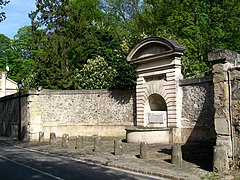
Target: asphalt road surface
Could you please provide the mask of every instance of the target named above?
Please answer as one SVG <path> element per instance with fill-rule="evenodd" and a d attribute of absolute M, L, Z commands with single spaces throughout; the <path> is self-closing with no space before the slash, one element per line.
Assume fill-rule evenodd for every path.
<path fill-rule="evenodd" d="M 156 179 L 156 178 L 126 171 L 106 167 L 99 165 L 95 165 L 67 158 L 51 155 L 45 154 L 7 145 L 3 143 L 0 143 L 0 180 L 20 180 L 37 179 L 41 179 L 48 180 L 46 179 L 68 180 L 77 179 L 81 180 L 83 179 L 92 180 L 101 179 L 105 180 L 110 179 L 118 179 L 125 180 L 132 179 L 130 180 Z"/>

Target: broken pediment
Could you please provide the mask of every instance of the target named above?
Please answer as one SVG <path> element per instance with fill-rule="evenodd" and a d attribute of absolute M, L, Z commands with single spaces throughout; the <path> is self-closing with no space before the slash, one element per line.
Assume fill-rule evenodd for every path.
<path fill-rule="evenodd" d="M 181 55 L 182 55 L 185 48 L 180 44 L 177 41 L 164 38 L 156 37 L 151 37 L 145 39 L 135 46 L 130 53 L 127 58 L 128 61 L 133 62 L 138 62 L 138 60 L 148 59 L 149 58 L 153 57 L 157 57 L 169 55 L 178 53 Z"/>

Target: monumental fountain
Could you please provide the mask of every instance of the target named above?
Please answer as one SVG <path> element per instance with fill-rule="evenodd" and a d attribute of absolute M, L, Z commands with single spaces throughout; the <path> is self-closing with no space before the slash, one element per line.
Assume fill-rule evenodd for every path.
<path fill-rule="evenodd" d="M 130 53 L 127 58 L 128 61 L 137 65 L 137 73 L 138 75 L 136 89 L 136 109 L 137 115 L 136 122 L 136 126 L 126 129 L 126 136 L 127 142 L 137 142 L 162 143 L 181 142 L 181 120 L 182 92 L 179 86 L 179 80 L 182 79 L 181 68 L 181 58 L 183 55 L 184 47 L 176 41 L 164 38 L 156 37 L 152 37 L 145 39 L 135 46 Z"/>

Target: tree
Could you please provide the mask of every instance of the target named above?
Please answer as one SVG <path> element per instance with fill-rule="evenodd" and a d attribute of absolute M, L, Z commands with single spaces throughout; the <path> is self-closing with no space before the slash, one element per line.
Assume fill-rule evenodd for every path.
<path fill-rule="evenodd" d="M 52 0 L 47 2 L 43 2 L 39 0 L 37 3 L 37 11 L 32 13 L 30 16 L 32 20 L 33 33 L 36 40 L 42 37 L 47 39 L 46 43 L 44 46 L 44 53 L 37 57 L 38 68 L 35 80 L 35 84 L 39 84 L 45 88 L 54 89 L 70 89 L 83 88 L 83 86 L 76 83 L 81 83 L 75 78 L 87 70 L 83 69 L 94 65 L 90 62 L 96 62 L 99 56 L 104 59 L 103 65 L 105 65 L 98 68 L 93 67 L 94 70 L 101 70 L 106 64 L 108 65 L 117 71 L 116 81 L 114 81 L 110 78 L 106 78 L 104 82 L 108 81 L 102 88 L 122 87 L 132 86 L 133 80 L 128 82 L 122 81 L 122 77 L 132 77 L 134 73 L 123 73 L 125 69 L 130 72 L 134 69 L 125 61 L 126 53 L 122 50 L 121 43 L 123 42 L 116 32 L 113 26 L 105 26 L 105 17 L 100 8 L 101 3 L 97 0 L 85 1 Z M 45 27 L 44 32 L 39 35 L 39 29 L 44 25 Z M 97 88 L 93 82 L 92 87 L 88 84 L 85 88 Z M 103 73 L 101 72 L 95 74 L 101 75 Z M 82 77 L 82 79 L 86 79 L 88 77 Z"/>
<path fill-rule="evenodd" d="M 19 28 L 16 35 L 15 35 L 13 40 L 12 41 L 12 49 L 13 49 L 15 53 L 15 57 L 14 62 L 15 60 L 14 69 L 16 69 L 16 73 L 14 79 L 18 80 L 21 79 L 25 82 L 32 72 L 34 65 L 33 56 L 35 55 L 36 51 L 34 51 L 33 52 L 31 43 L 32 39 L 31 26 L 26 26 Z"/>
<path fill-rule="evenodd" d="M 110 87 L 114 80 L 117 74 L 117 71 L 111 67 L 103 57 L 98 56 L 94 59 L 89 59 L 86 64 L 84 64 L 83 68 L 77 74 L 75 78 L 77 83 L 75 83 L 76 89 L 105 89 Z"/>
<path fill-rule="evenodd" d="M 45 88 L 56 89 L 73 89 L 74 87 L 73 77 L 76 69 L 82 68 L 82 46 L 79 45 L 82 38 L 82 33 L 86 27 L 89 21 L 93 20 L 89 13 L 94 11 L 96 4 L 97 0 L 89 1 L 86 3 L 77 1 L 63 0 L 53 0 L 45 2 L 39 0 L 36 5 L 38 10 L 29 15 L 32 21 L 33 32 L 34 36 L 34 44 L 38 44 L 42 39 L 48 39 L 45 41 L 43 53 L 36 57 L 35 61 L 37 62 L 39 66 L 37 70 L 36 79 L 36 83 L 39 84 Z M 39 31 L 42 26 L 46 26 L 41 33 Z"/>
<path fill-rule="evenodd" d="M 4 9 L 2 8 L 7 5 L 10 1 L 8 0 L 0 0 L 0 9 Z M 6 18 L 5 13 L 5 12 L 0 11 L 0 22 L 4 20 Z"/>
<path fill-rule="evenodd" d="M 183 73 L 185 77 L 200 77 L 208 74 L 210 70 L 210 66 L 206 55 L 215 48 L 225 48 L 236 51 L 239 51 L 239 42 L 237 37 L 239 37 L 240 11 L 240 4 L 238 0 L 225 1 L 205 0 L 207 1 L 191 0 L 179 0 L 175 1 L 163 0 L 144 0 L 142 7 L 143 9 L 139 16 L 133 17 L 132 24 L 136 27 L 129 30 L 134 29 L 132 37 L 141 37 L 141 35 L 152 36 L 159 36 L 177 40 L 186 47 L 183 59 Z"/>
<path fill-rule="evenodd" d="M 13 40 L 9 38 L 2 34 L 0 34 L 0 69 L 2 70 L 6 70 L 6 66 L 10 67 L 9 68 L 8 77 L 16 81 L 20 79 L 25 79 L 30 76 L 29 75 L 33 67 L 32 55 L 30 41 L 29 39 L 31 38 L 30 31 L 30 27 L 23 27 L 18 30 L 18 31 L 17 35 L 15 35 Z"/>
<path fill-rule="evenodd" d="M 13 52 L 11 48 L 11 39 L 4 35 L 5 34 L 0 34 L 0 69 L 2 70 L 6 70 L 6 66 L 8 62 L 8 58 L 9 60 L 12 53 L 13 55 Z"/>

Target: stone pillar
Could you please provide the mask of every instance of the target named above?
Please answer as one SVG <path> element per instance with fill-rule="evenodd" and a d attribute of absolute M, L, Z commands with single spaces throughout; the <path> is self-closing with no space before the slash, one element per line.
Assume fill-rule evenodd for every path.
<path fill-rule="evenodd" d="M 222 145 L 218 145 L 214 147 L 214 151 L 213 153 L 214 157 L 213 158 L 213 171 L 216 172 L 226 172 L 228 169 L 228 165 L 229 167 L 228 163 L 229 163 L 227 152 L 226 146 Z"/>
<path fill-rule="evenodd" d="M 122 155 L 123 153 L 122 145 L 122 141 L 120 140 L 114 140 L 114 155 Z"/>
<path fill-rule="evenodd" d="M 101 137 L 98 136 L 94 138 L 94 147 L 93 151 L 96 152 L 101 152 L 101 148 L 102 150 L 101 145 Z"/>
<path fill-rule="evenodd" d="M 238 62 L 239 54 L 228 50 L 220 49 L 208 54 L 208 58 L 212 65 L 212 70 L 214 90 L 214 105 L 215 111 L 214 118 L 214 122 L 216 134 L 216 145 L 214 148 L 214 156 L 213 169 L 217 171 L 225 172 L 229 170 L 230 161 L 232 161 L 234 156 L 233 129 L 233 125 L 231 113 L 232 112 L 231 85 L 231 69 L 238 67 Z"/>
<path fill-rule="evenodd" d="M 50 136 L 49 143 L 51 145 L 56 143 L 56 134 L 52 132 L 51 134 L 50 132 Z"/>
<path fill-rule="evenodd" d="M 147 143 L 146 142 L 142 142 L 140 145 L 140 158 L 143 159 L 148 159 L 149 157 L 149 147 Z"/>
<path fill-rule="evenodd" d="M 39 141 L 40 143 L 44 141 L 44 132 L 40 131 L 42 132 L 39 132 Z"/>
<path fill-rule="evenodd" d="M 63 134 L 62 137 L 62 147 L 67 148 L 65 147 L 69 147 L 69 135 L 67 134 Z"/>
<path fill-rule="evenodd" d="M 182 163 L 182 152 L 181 145 L 174 145 L 172 148 L 171 163 L 174 164 L 178 164 Z"/>
<path fill-rule="evenodd" d="M 76 138 L 76 145 L 75 149 L 83 149 L 84 148 L 83 141 L 83 136 L 79 136 L 79 134 Z"/>

